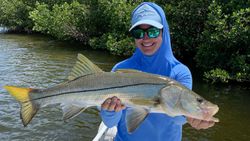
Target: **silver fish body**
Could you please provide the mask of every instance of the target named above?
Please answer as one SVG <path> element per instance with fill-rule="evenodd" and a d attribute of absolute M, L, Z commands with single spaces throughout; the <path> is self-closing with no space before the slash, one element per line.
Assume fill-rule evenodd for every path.
<path fill-rule="evenodd" d="M 150 112 L 155 112 L 164 113 L 170 116 L 177 116 L 182 115 L 204 120 L 211 120 L 217 122 L 219 120 L 213 117 L 219 110 L 218 106 L 206 100 L 194 92 L 188 89 L 172 79 L 158 75 L 141 72 L 133 70 L 120 70 L 116 72 L 103 72 L 96 66 L 83 56 L 79 56 L 81 61 L 80 66 L 75 67 L 72 76 L 69 80 L 61 84 L 45 89 L 18 88 L 13 86 L 5 86 L 9 93 L 21 103 L 21 116 L 24 127 L 28 124 L 40 108 L 53 104 L 61 104 L 62 107 L 64 120 L 66 120 L 74 117 L 83 111 L 88 107 L 101 105 L 105 99 L 116 95 L 126 106 L 131 107 L 127 109 L 126 116 L 129 133 L 135 130 Z M 81 73 L 81 70 L 87 71 L 89 73 Z"/>
<path fill-rule="evenodd" d="M 154 75 L 143 73 L 122 73 L 104 72 L 102 73 L 89 74 L 61 84 L 47 89 L 35 89 L 30 92 L 30 99 L 35 103 L 43 107 L 51 104 L 55 104 L 59 103 L 64 104 L 72 104 L 81 107 L 100 106 L 106 98 L 114 96 L 118 97 L 122 100 L 124 104 L 131 106 L 147 106 L 153 107 L 156 99 L 160 97 L 160 90 L 168 85 L 173 82 L 169 79 L 161 77 L 155 77 Z"/>

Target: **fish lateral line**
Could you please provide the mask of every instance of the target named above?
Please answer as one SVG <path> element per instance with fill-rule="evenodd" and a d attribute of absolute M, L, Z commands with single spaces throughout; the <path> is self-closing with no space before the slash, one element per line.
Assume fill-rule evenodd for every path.
<path fill-rule="evenodd" d="M 155 86 L 159 85 L 163 85 L 164 84 L 165 86 L 165 83 L 157 83 L 159 84 L 153 83 L 139 83 L 137 84 L 126 85 L 118 86 L 111 87 L 96 89 L 91 89 L 78 91 L 66 92 L 62 93 L 58 93 L 51 95 L 41 97 L 32 99 L 28 100 L 31 101 L 39 100 L 45 98 L 53 97 L 63 95 L 78 93 L 85 92 L 90 92 L 99 91 L 112 89 L 119 88 L 124 88 L 133 86 L 148 85 L 155 85 Z"/>

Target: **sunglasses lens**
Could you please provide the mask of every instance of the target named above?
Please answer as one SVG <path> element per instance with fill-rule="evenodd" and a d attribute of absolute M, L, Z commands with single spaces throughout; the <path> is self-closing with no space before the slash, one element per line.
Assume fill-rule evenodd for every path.
<path fill-rule="evenodd" d="M 160 33 L 160 29 L 159 29 L 155 27 L 153 27 L 146 29 L 146 30 L 138 28 L 137 29 L 133 29 L 131 32 L 133 37 L 137 39 L 141 39 L 144 38 L 145 32 L 146 32 L 149 38 L 156 38 L 158 37 Z"/>
<path fill-rule="evenodd" d="M 144 36 L 144 31 L 141 29 L 136 29 L 132 30 L 132 36 L 137 39 L 142 39 Z"/>
<path fill-rule="evenodd" d="M 147 31 L 149 38 L 154 38 L 158 37 L 160 33 L 160 29 L 153 27 L 151 29 L 150 27 Z"/>

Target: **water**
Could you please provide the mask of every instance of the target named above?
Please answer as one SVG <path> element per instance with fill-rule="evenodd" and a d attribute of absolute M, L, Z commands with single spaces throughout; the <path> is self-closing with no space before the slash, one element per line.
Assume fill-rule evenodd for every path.
<path fill-rule="evenodd" d="M 3 33 L 7 31 L 8 29 L 4 27 L 1 27 L 1 24 L 0 26 L 0 33 Z"/>
<path fill-rule="evenodd" d="M 75 45 L 57 41 L 41 36 L 36 35 L 8 34 L 0 34 L 0 140 L 54 140 L 76 140 L 89 141 L 95 136 L 100 122 L 100 118 L 98 112 L 95 108 L 90 109 L 65 124 L 61 119 L 62 115 L 59 105 L 55 107 L 51 106 L 40 110 L 28 126 L 24 128 L 19 117 L 19 105 L 2 87 L 5 85 L 13 85 L 25 87 L 45 88 L 57 84 L 66 80 L 67 76 L 75 62 L 77 53 L 82 53 L 99 66 L 106 71 L 109 71 L 115 63 L 123 58 L 116 57 L 102 51 L 93 51 L 81 49 Z M 209 100 L 219 105 L 220 110 L 217 116 L 221 121 L 213 127 L 206 130 L 198 130 L 192 129 L 187 123 L 184 127 L 183 136 L 183 141 L 250 141 L 250 109 L 250 97 L 249 90 L 239 86 L 214 86 L 208 85 L 199 81 L 194 81 L 194 90 Z"/>

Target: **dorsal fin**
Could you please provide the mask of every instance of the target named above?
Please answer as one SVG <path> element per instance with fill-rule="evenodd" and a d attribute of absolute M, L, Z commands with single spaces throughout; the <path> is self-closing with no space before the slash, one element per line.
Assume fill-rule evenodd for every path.
<path fill-rule="evenodd" d="M 132 69 L 118 69 L 114 72 L 121 73 L 141 73 L 143 72 L 138 70 Z"/>
<path fill-rule="evenodd" d="M 69 76 L 68 75 L 68 80 L 72 80 L 80 76 L 87 75 L 85 74 L 90 74 L 94 73 L 103 72 L 100 68 L 93 63 L 87 58 L 83 55 L 82 54 L 78 54 L 76 63 L 71 72 Z"/>

